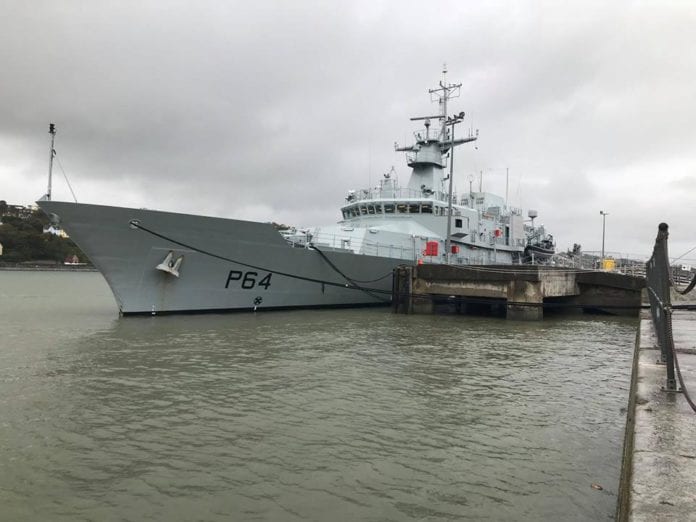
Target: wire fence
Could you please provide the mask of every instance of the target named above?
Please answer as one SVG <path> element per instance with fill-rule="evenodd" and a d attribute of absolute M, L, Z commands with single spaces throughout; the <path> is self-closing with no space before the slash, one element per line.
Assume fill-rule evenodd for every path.
<path fill-rule="evenodd" d="M 671 273 L 668 252 L 668 227 L 667 223 L 661 223 L 658 228 L 658 232 L 652 256 L 646 264 L 646 281 L 651 313 L 660 351 L 660 362 L 666 366 L 666 379 L 665 390 L 675 392 L 679 391 L 684 393 L 685 398 L 693 410 L 696 411 L 696 406 L 690 397 L 684 385 L 674 344 L 672 325 L 672 313 L 675 308 L 694 309 L 689 307 L 672 306 L 670 290 L 675 286 Z M 674 289 L 681 294 L 688 294 L 696 285 L 696 275 L 684 290 Z M 679 381 L 681 389 L 677 389 L 675 376 Z"/>

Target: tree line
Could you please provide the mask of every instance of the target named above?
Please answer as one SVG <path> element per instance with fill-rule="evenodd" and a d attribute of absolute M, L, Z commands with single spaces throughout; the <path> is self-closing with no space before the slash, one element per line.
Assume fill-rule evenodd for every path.
<path fill-rule="evenodd" d="M 0 200 L 0 243 L 2 247 L 2 256 L 0 256 L 0 263 L 19 263 L 35 261 L 52 261 L 60 264 L 76 255 L 80 262 L 88 262 L 87 258 L 70 238 L 62 238 L 50 233 L 44 233 L 44 229 L 49 226 L 50 222 L 47 216 L 39 210 L 31 211 L 29 215 L 19 216 L 10 214 L 11 207 L 4 201 Z"/>

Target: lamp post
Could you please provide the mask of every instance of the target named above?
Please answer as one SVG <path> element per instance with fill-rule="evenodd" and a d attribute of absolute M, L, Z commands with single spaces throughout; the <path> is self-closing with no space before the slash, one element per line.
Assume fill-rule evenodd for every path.
<path fill-rule="evenodd" d="M 603 265 L 605 253 L 605 234 L 606 216 L 610 214 L 602 210 L 600 210 L 600 215 L 602 215 L 603 221 L 602 242 L 602 246 L 601 255 L 602 265 Z"/>

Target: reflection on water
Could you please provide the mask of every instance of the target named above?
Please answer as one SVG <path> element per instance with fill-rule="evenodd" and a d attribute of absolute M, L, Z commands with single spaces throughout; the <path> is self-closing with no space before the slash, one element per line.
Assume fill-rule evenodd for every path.
<path fill-rule="evenodd" d="M 5 324 L 0 342 L 0 502 L 9 520 L 338 520 L 549 519 L 580 520 L 610 518 L 614 512 L 630 367 L 636 322 L 618 319 L 556 319 L 534 324 L 482 318 L 392 315 L 388 310 L 320 311 L 118 319 L 109 293 L 98 274 L 0 273 L 0 313 Z M 592 482 L 602 483 L 604 491 L 590 489 Z"/>

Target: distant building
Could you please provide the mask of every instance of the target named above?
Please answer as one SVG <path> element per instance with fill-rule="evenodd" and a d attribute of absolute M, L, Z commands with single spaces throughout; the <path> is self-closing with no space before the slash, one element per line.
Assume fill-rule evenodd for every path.
<path fill-rule="evenodd" d="M 30 205 L 26 206 L 18 205 L 10 205 L 5 203 L 2 207 L 2 215 L 17 217 L 23 219 L 29 219 L 38 208 L 36 205 Z"/>
<path fill-rule="evenodd" d="M 59 227 L 52 225 L 48 225 L 50 226 L 44 227 L 43 232 L 45 234 L 52 234 L 62 238 L 67 238 L 69 237 L 67 233 L 62 229 Z"/>

